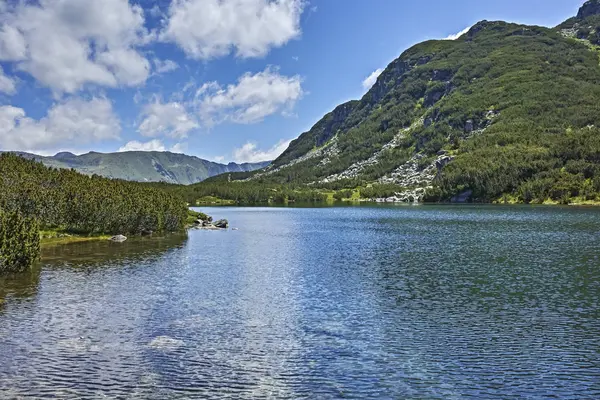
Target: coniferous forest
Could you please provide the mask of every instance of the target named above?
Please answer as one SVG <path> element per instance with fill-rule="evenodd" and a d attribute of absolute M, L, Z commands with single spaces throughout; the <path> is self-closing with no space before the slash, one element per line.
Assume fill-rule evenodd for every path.
<path fill-rule="evenodd" d="M 83 175 L 72 170 L 48 168 L 37 162 L 9 153 L 2 153 L 0 159 L 0 270 L 10 268 L 19 270 L 27 267 L 39 256 L 39 230 L 58 230 L 75 234 L 97 235 L 102 234 L 138 234 L 149 231 L 162 232 L 180 230 L 184 228 L 187 216 L 187 205 L 180 196 L 142 183 L 108 179 L 95 175 L 91 176 Z"/>

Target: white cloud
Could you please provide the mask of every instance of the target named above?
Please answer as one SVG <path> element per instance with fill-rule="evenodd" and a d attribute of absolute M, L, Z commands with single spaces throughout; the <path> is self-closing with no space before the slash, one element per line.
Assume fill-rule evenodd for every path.
<path fill-rule="evenodd" d="M 16 92 L 16 88 L 15 81 L 11 78 L 5 75 L 3 70 L 1 66 L 0 67 L 0 93 L 4 93 L 10 95 L 15 93 Z"/>
<path fill-rule="evenodd" d="M 129 141 L 123 146 L 118 149 L 118 152 L 135 151 L 155 151 L 162 152 L 167 151 L 167 147 L 164 144 L 160 139 L 154 139 L 146 142 L 142 142 L 135 140 Z M 175 153 L 179 153 L 183 154 L 187 149 L 187 143 L 176 143 L 168 149 L 168 151 Z"/>
<path fill-rule="evenodd" d="M 119 147 L 118 152 L 135 151 L 165 151 L 166 149 L 164 145 L 160 139 L 154 139 L 147 142 L 142 142 L 134 140 L 130 141 L 120 148 Z"/>
<path fill-rule="evenodd" d="M 184 142 L 182 143 L 176 143 L 168 150 L 174 153 L 182 153 L 182 154 L 186 152 L 188 148 L 188 144 Z"/>
<path fill-rule="evenodd" d="M 199 125 L 192 116 L 188 114 L 185 108 L 182 104 L 176 102 L 162 103 L 158 99 L 151 103 L 146 105 L 141 112 L 142 120 L 138 127 L 138 131 L 144 136 L 149 137 L 155 137 L 164 135 L 176 138 L 186 138 L 189 131 L 199 127 Z"/>
<path fill-rule="evenodd" d="M 224 88 L 216 82 L 206 83 L 197 91 L 195 100 L 201 119 L 209 126 L 226 121 L 237 123 L 248 124 L 262 121 L 266 116 L 280 112 L 284 114 L 289 112 L 298 100 L 302 98 L 304 92 L 301 87 L 302 79 L 298 76 L 289 77 L 280 75 L 277 69 L 268 67 L 264 71 L 254 74 L 246 73 L 239 78 L 237 84 L 231 84 Z"/>
<path fill-rule="evenodd" d="M 458 33 L 452 34 L 443 39 L 444 40 L 455 40 L 457 39 L 468 32 L 471 28 L 471 26 L 468 27 L 459 32 Z"/>
<path fill-rule="evenodd" d="M 112 105 L 106 98 L 94 98 L 87 100 L 73 98 L 54 105 L 47 111 L 47 116 L 37 121 L 28 117 L 23 109 L 11 106 L 0 106 L 0 147 L 4 150 L 39 151 L 51 147 L 91 143 L 109 139 L 118 139 L 120 132 L 120 122 L 113 112 Z"/>
<path fill-rule="evenodd" d="M 257 162 L 274 160 L 287 149 L 291 141 L 292 140 L 281 140 L 268 150 L 260 150 L 255 142 L 247 142 L 242 147 L 233 149 L 233 157 L 234 161 L 239 163 L 250 162 L 250 163 Z"/>
<path fill-rule="evenodd" d="M 116 78 L 118 82 L 131 86 L 139 85 L 145 82 L 149 75 L 150 68 L 150 64 L 146 58 L 136 51 L 131 49 L 117 49 L 104 52 L 97 56 L 98 61 L 106 66 L 113 74 Z"/>
<path fill-rule="evenodd" d="M 144 82 L 149 74 L 149 61 L 135 49 L 149 40 L 149 36 L 144 26 L 143 10 L 140 6 L 132 5 L 126 0 L 40 0 L 39 3 L 16 2 L 11 6 L 6 6 L 0 16 L 0 60 L 16 62 L 16 67 L 30 74 L 42 84 L 59 93 L 72 93 L 89 84 L 112 87 L 120 85 L 133 86 Z"/>
<path fill-rule="evenodd" d="M 5 61 L 18 61 L 26 59 L 26 44 L 25 39 L 21 33 L 13 26 L 2 24 L 0 27 L 0 60 Z"/>
<path fill-rule="evenodd" d="M 179 68 L 179 65 L 175 62 L 171 60 L 167 59 L 165 60 L 161 60 L 157 58 L 153 60 L 155 72 L 159 74 L 160 74 L 168 72 L 175 70 Z"/>
<path fill-rule="evenodd" d="M 279 47 L 301 34 L 300 19 L 305 4 L 304 0 L 173 0 L 168 12 L 169 16 L 165 29 L 161 34 L 161 40 L 174 42 L 185 51 L 188 56 L 197 59 L 209 59 L 227 55 L 234 51 L 236 55 L 243 58 L 264 56 L 273 47 Z"/>
<path fill-rule="evenodd" d="M 149 15 L 150 15 L 156 18 L 164 16 L 164 14 L 161 9 L 156 3 L 151 9 L 147 11 Z"/>
<path fill-rule="evenodd" d="M 379 68 L 374 71 L 366 78 L 363 80 L 362 85 L 365 90 L 369 90 L 376 82 L 379 75 L 383 72 L 384 68 Z"/>

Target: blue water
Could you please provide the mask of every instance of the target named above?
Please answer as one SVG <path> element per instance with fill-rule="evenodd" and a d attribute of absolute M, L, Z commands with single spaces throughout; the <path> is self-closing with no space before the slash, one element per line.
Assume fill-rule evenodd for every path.
<path fill-rule="evenodd" d="M 459 399 L 465 398 L 600 399 L 600 210 L 592 208 L 468 206 L 285 208 L 202 208 L 216 218 L 228 218 L 234 231 L 190 231 L 188 237 L 138 239 L 119 244 L 101 242 L 64 246 L 45 251 L 41 266 L 28 275 L 0 279 L 0 397 L 117 398 L 404 398 Z"/>

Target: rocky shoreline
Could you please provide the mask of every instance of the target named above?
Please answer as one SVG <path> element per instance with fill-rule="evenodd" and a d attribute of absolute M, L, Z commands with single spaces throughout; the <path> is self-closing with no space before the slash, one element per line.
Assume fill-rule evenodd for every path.
<path fill-rule="evenodd" d="M 200 217 L 194 221 L 193 225 L 191 228 L 195 229 L 216 230 L 221 230 L 229 228 L 229 223 L 227 219 L 221 219 L 214 222 L 212 216 L 206 216 L 204 219 Z"/>

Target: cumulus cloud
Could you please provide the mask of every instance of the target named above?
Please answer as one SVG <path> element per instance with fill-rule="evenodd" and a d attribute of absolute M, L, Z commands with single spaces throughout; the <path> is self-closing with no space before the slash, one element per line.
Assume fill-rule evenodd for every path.
<path fill-rule="evenodd" d="M 15 81 L 11 78 L 5 75 L 3 70 L 1 66 L 0 67 L 0 93 L 4 93 L 10 95 L 15 93 L 16 92 L 16 88 Z"/>
<path fill-rule="evenodd" d="M 0 106 L 0 147 L 4 150 L 39 151 L 50 147 L 65 146 L 72 146 L 78 144 L 86 144 L 111 139 L 118 139 L 121 130 L 119 121 L 113 112 L 112 105 L 109 100 L 102 98 L 94 98 L 87 100 L 73 98 L 66 101 L 55 104 L 48 111 L 44 118 L 37 120 L 27 117 L 23 109 L 11 106 Z"/>
<path fill-rule="evenodd" d="M 188 132 L 200 126 L 193 117 L 188 114 L 185 108 L 182 104 L 175 102 L 163 103 L 158 99 L 151 103 L 146 105 L 143 109 L 141 114 L 142 120 L 138 127 L 138 131 L 144 136 L 148 137 L 167 136 L 175 138 L 183 138 L 187 137 Z"/>
<path fill-rule="evenodd" d="M 173 145 L 170 149 L 171 152 L 176 153 L 182 153 L 182 154 L 186 152 L 188 148 L 188 144 L 184 142 L 182 143 L 177 143 Z"/>
<path fill-rule="evenodd" d="M 72 93 L 89 84 L 112 87 L 120 85 L 132 86 L 141 84 L 148 78 L 150 66 L 149 62 L 136 48 L 148 41 L 149 35 L 144 27 L 143 9 L 137 5 L 132 5 L 126 0 L 41 0 L 35 3 L 16 2 L 10 6 L 6 5 L 0 17 L 0 61 L 15 62 L 17 68 L 30 74 L 43 85 L 59 93 Z"/>
<path fill-rule="evenodd" d="M 5 61 L 17 61 L 24 60 L 26 57 L 27 45 L 25 39 L 18 29 L 13 26 L 3 23 L 0 26 L 0 60 Z"/>
<path fill-rule="evenodd" d="M 302 98 L 304 93 L 301 86 L 302 80 L 299 76 L 288 77 L 279 74 L 278 70 L 268 67 L 263 71 L 255 74 L 247 73 L 241 76 L 237 83 L 222 87 L 216 82 L 206 83 L 196 93 L 195 100 L 201 120 L 209 126 L 226 121 L 244 124 L 249 124 L 262 121 L 266 116 L 280 112 L 287 115 L 298 100 Z"/>
<path fill-rule="evenodd" d="M 233 157 L 234 161 L 239 163 L 252 162 L 270 161 L 275 159 L 287 149 L 291 141 L 292 140 L 280 140 L 279 142 L 269 149 L 265 150 L 258 149 L 258 145 L 253 142 L 247 142 L 242 147 L 233 149 Z"/>
<path fill-rule="evenodd" d="M 154 139 L 147 142 L 142 142 L 134 140 L 127 143 L 123 146 L 118 149 L 118 152 L 137 151 L 165 151 L 165 147 L 161 140 L 157 139 Z"/>
<path fill-rule="evenodd" d="M 374 71 L 366 78 L 363 80 L 362 85 L 365 90 L 369 90 L 376 82 L 379 75 L 383 72 L 384 68 L 379 68 Z"/>
<path fill-rule="evenodd" d="M 171 60 L 167 59 L 165 60 L 161 60 L 157 58 L 156 57 L 153 61 L 154 65 L 154 69 L 156 73 L 160 74 L 169 72 L 175 70 L 179 68 L 179 65 L 175 62 Z"/>
<path fill-rule="evenodd" d="M 198 59 L 209 59 L 224 56 L 233 52 L 238 56 L 243 58 L 264 56 L 272 47 L 279 47 L 301 34 L 300 19 L 305 4 L 304 0 L 173 0 L 168 11 L 168 21 L 164 30 L 160 36 L 162 40 L 174 42 L 190 57 Z"/>
<path fill-rule="evenodd" d="M 455 40 L 457 39 L 468 32 L 471 28 L 471 26 L 468 27 L 459 32 L 458 33 L 452 34 L 443 39 L 444 40 Z"/>
<path fill-rule="evenodd" d="M 137 151 L 157 151 L 162 152 L 167 150 L 174 153 L 184 153 L 187 149 L 187 143 L 177 143 L 172 146 L 168 149 L 160 139 L 154 139 L 146 142 L 142 142 L 135 140 L 129 141 L 123 146 L 118 149 L 118 152 Z"/>

